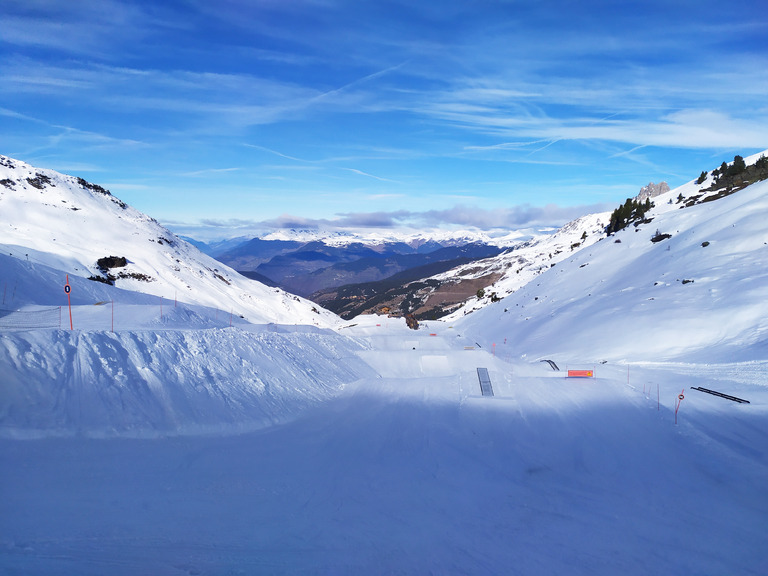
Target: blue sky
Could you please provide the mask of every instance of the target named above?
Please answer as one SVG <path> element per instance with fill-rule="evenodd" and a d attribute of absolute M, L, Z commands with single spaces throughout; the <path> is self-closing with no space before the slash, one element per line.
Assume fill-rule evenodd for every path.
<path fill-rule="evenodd" d="M 0 153 L 94 181 L 179 232 L 210 239 L 281 226 L 481 227 L 485 228 L 559 224 L 587 212 L 612 208 L 650 181 L 680 185 L 739 153 L 744 156 L 768 148 L 768 15 L 764 1 L 481 1 L 449 2 L 306 0 L 183 0 L 153 1 L 83 0 L 5 0 L 0 3 Z"/>

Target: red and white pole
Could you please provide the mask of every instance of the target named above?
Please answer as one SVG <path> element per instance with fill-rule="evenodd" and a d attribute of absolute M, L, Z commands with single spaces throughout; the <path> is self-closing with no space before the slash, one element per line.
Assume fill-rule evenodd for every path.
<path fill-rule="evenodd" d="M 70 292 L 71 294 L 71 289 L 68 278 L 68 273 L 66 276 L 66 284 L 64 290 L 67 295 L 68 299 L 68 303 L 70 322 L 70 329 L 73 330 L 73 326 L 71 306 L 71 299 Z"/>
<path fill-rule="evenodd" d="M 677 399 L 677 402 L 675 410 L 675 423 L 677 426 L 677 414 L 681 403 L 684 398 L 684 388 L 679 395 Z"/>

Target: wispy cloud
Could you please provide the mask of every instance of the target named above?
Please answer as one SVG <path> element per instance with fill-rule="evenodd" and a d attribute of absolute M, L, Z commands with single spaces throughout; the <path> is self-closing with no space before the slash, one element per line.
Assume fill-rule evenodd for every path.
<path fill-rule="evenodd" d="M 364 171 L 352 168 L 341 168 L 343 169 L 356 174 L 375 179 L 376 180 L 386 182 L 396 183 L 397 181 L 364 172 Z"/>
<path fill-rule="evenodd" d="M 303 163 L 310 163 L 315 162 L 311 160 L 303 159 L 288 155 L 280 152 L 263 146 L 247 143 L 242 146 L 259 150 L 290 160 Z"/>
<path fill-rule="evenodd" d="M 339 159 L 333 158 L 328 158 L 315 160 L 311 160 L 295 157 L 263 146 L 246 143 L 246 147 L 263 151 L 273 155 L 300 163 L 313 165 L 317 166 L 322 165 L 328 167 L 335 168 Z M 399 183 L 395 180 L 369 173 L 360 169 L 340 166 L 336 169 L 356 174 L 382 182 Z"/>
<path fill-rule="evenodd" d="M 211 168 L 193 171 L 189 172 L 181 173 L 180 176 L 185 177 L 192 177 L 194 178 L 207 176 L 212 175 L 219 175 L 223 173 L 236 172 L 242 170 L 242 168 L 236 167 L 232 167 L 230 168 Z"/>
<path fill-rule="evenodd" d="M 307 104 L 312 104 L 338 95 L 355 87 L 395 71 L 401 68 L 407 64 L 407 62 L 403 62 L 396 65 L 371 73 L 347 83 L 344 85 L 327 91 L 311 99 Z"/>

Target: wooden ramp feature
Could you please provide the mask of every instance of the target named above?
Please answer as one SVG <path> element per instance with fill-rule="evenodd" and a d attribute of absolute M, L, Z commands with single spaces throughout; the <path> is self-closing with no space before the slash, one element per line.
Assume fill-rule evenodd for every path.
<path fill-rule="evenodd" d="M 478 367 L 477 370 L 478 377 L 480 384 L 481 392 L 483 396 L 494 396 L 492 385 L 488 372 L 487 368 L 482 368 Z"/>

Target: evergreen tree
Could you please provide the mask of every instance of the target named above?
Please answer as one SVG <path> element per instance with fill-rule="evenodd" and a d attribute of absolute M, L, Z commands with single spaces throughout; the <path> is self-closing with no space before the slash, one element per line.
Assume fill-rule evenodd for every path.
<path fill-rule="evenodd" d="M 727 176 L 735 176 L 740 174 L 746 170 L 746 165 L 744 160 L 742 156 L 736 155 L 732 164 L 728 169 Z"/>
<path fill-rule="evenodd" d="M 644 216 L 654 205 L 648 197 L 644 203 L 640 203 L 633 199 L 628 198 L 623 205 L 614 210 L 610 218 L 606 231 L 609 235 L 626 227 L 631 223 L 642 219 Z"/>

